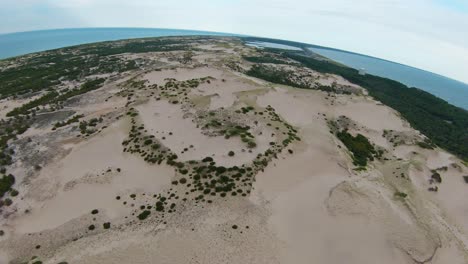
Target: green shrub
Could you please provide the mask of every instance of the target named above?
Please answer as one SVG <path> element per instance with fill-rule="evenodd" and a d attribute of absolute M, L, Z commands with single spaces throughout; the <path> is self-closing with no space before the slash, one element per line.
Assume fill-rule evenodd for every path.
<path fill-rule="evenodd" d="M 11 189 L 10 194 L 12 197 L 16 197 L 19 193 L 16 189 Z"/>
<path fill-rule="evenodd" d="M 164 211 L 164 206 L 163 202 L 159 201 L 157 202 L 156 203 L 156 211 L 160 211 L 158 212 Z"/>
<path fill-rule="evenodd" d="M 353 136 L 345 130 L 337 133 L 337 136 L 343 143 L 353 155 L 353 163 L 358 166 L 366 166 L 368 161 L 369 160 L 373 161 L 373 156 L 376 152 L 374 148 L 367 138 L 361 134 L 356 135 L 358 136 Z"/>
<path fill-rule="evenodd" d="M 103 224 L 103 228 L 105 229 L 109 229 L 111 225 L 110 222 L 107 222 Z"/>
<path fill-rule="evenodd" d="M 144 211 L 137 216 L 139 220 L 143 220 L 147 218 L 151 213 L 149 210 L 146 210 Z"/>
<path fill-rule="evenodd" d="M 432 177 L 431 175 L 431 179 L 438 183 L 441 183 L 442 181 L 441 175 L 437 172 L 433 172 Z"/>
<path fill-rule="evenodd" d="M 10 175 L 5 175 L 0 178 L 0 197 L 3 197 L 4 194 L 10 190 L 12 186 L 15 182 L 15 178 L 13 175 L 9 174 Z"/>
<path fill-rule="evenodd" d="M 394 195 L 397 197 L 402 198 L 403 198 L 403 199 L 407 197 L 407 194 L 402 192 L 397 191 L 397 193 L 396 191 Z"/>
<path fill-rule="evenodd" d="M 212 162 L 213 160 L 213 158 L 211 157 L 204 157 L 206 158 L 202 159 L 202 162 Z"/>
<path fill-rule="evenodd" d="M 229 156 L 231 157 L 235 155 L 234 151 L 229 151 L 228 153 L 228 157 Z"/>
<path fill-rule="evenodd" d="M 5 198 L 7 199 L 3 199 L 5 200 L 3 201 L 5 206 L 9 206 L 14 202 L 9 198 Z"/>
<path fill-rule="evenodd" d="M 258 145 L 253 141 L 248 141 L 247 146 L 249 148 L 254 148 Z"/>

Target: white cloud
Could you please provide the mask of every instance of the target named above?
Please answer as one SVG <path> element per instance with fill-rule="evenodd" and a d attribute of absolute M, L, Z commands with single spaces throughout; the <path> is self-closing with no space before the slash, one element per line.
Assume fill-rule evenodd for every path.
<path fill-rule="evenodd" d="M 16 25 L 0 23 L 0 31 L 15 31 L 50 27 L 51 17 L 63 17 L 63 13 L 70 18 L 55 26 L 55 28 L 89 26 L 154 27 L 196 29 L 249 34 L 295 40 L 344 49 L 396 61 L 418 67 L 461 80 L 468 83 L 468 31 L 468 14 L 449 6 L 444 5 L 444 1 L 438 0 L 276 0 L 201 0 L 197 1 L 189 0 L 18 0 L 0 0 L 0 6 L 22 13 L 31 8 L 28 12 L 34 16 L 25 15 L 15 19 Z M 50 13 L 42 14 L 34 11 L 40 5 L 51 9 Z"/>

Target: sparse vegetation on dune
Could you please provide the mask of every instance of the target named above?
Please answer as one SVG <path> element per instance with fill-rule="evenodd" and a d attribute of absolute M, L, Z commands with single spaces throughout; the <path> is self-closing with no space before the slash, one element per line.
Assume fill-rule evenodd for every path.
<path fill-rule="evenodd" d="M 295 129 L 283 120 L 270 105 L 263 109 L 250 106 L 246 106 L 236 110 L 226 109 L 215 111 L 200 111 L 196 116 L 195 122 L 201 126 L 203 132 L 210 136 L 222 136 L 226 138 L 239 137 L 248 149 L 257 147 L 251 126 L 239 123 L 250 116 L 260 116 L 254 120 L 262 120 L 270 126 L 274 123 L 277 131 L 282 131 L 277 142 L 271 142 L 269 149 L 263 153 L 258 154 L 251 164 L 245 164 L 238 166 L 227 167 L 218 165 L 214 157 L 208 157 L 198 160 L 183 161 L 170 149 L 164 145 L 164 138 L 158 139 L 153 135 L 147 134 L 145 125 L 140 120 L 138 112 L 132 107 L 126 112 L 132 123 L 128 138 L 123 142 L 124 151 L 142 156 L 145 161 L 154 164 L 160 164 L 164 162 L 173 167 L 178 173 L 172 181 L 173 187 L 167 196 L 158 195 L 154 208 L 159 213 L 173 213 L 179 208 L 178 204 L 191 200 L 196 202 L 213 203 L 216 197 L 223 198 L 237 196 L 247 196 L 250 192 L 257 173 L 263 170 L 276 155 L 293 142 L 300 140 Z M 184 82 L 168 79 L 164 85 L 147 87 L 154 90 L 159 100 L 178 101 L 181 108 L 190 106 L 190 101 L 183 95 L 187 90 L 196 87 L 201 83 L 209 80 L 209 77 L 189 80 Z M 226 155 L 233 157 L 238 154 L 230 150 Z"/>
<path fill-rule="evenodd" d="M 80 119 L 84 117 L 84 115 L 76 115 L 67 120 L 62 122 L 57 122 L 52 129 L 54 130 L 60 127 L 66 126 L 73 123 L 79 122 Z"/>
<path fill-rule="evenodd" d="M 0 198 L 4 196 L 4 194 L 10 191 L 12 187 L 15 182 L 15 178 L 13 175 L 9 174 L 10 175 L 4 175 L 0 177 Z M 15 196 L 17 195 L 12 195 Z"/>
<path fill-rule="evenodd" d="M 344 130 L 337 133 L 336 136 L 339 138 L 352 154 L 353 160 L 354 165 L 363 167 L 367 166 L 368 161 L 372 161 L 377 153 L 373 146 L 366 137 L 361 134 L 357 134 L 356 136 L 351 135 L 348 131 Z"/>

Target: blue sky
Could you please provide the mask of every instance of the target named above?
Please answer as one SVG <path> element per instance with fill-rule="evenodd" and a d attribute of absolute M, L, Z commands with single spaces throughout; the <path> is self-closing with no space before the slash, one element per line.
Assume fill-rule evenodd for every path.
<path fill-rule="evenodd" d="M 451 8 L 454 10 L 463 12 L 467 12 L 468 10 L 468 1 L 464 0 L 435 0 L 434 2 L 444 7 Z"/>
<path fill-rule="evenodd" d="M 111 0 L 0 0 L 0 33 L 56 28 L 85 27 L 150 27 L 196 29 L 245 34 L 294 40 L 348 50 L 399 62 L 441 74 L 468 83 L 468 0 L 281 0 Z"/>

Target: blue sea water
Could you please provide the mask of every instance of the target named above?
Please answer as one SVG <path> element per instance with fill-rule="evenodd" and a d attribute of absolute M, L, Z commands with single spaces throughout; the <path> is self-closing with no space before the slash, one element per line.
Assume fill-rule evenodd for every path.
<path fill-rule="evenodd" d="M 198 35 L 233 36 L 233 34 L 215 32 L 171 29 L 143 28 L 82 28 L 80 29 L 66 29 L 35 31 L 6 34 L 0 34 L 0 59 L 36 52 L 70 46 L 95 42 L 134 38 L 169 36 Z M 417 87 L 433 94 L 447 101 L 452 104 L 463 108 L 468 109 L 468 85 L 449 78 L 415 68 L 400 64 L 363 55 L 325 48 L 313 47 L 312 51 L 348 66 L 358 69 L 363 68 L 368 73 L 396 80 L 401 82 L 411 87 Z M 286 48 L 286 45 L 271 43 L 275 48 Z M 269 46 L 269 43 L 260 43 L 264 46 Z M 294 46 L 287 49 L 296 49 Z"/>
<path fill-rule="evenodd" d="M 364 69 L 367 73 L 399 81 L 410 87 L 417 87 L 441 98 L 452 104 L 468 110 L 468 84 L 451 79 L 443 76 L 419 69 L 389 61 L 363 55 L 330 49 L 314 48 L 309 48 L 314 52 L 340 63 L 358 69 Z"/>
<path fill-rule="evenodd" d="M 123 39 L 151 37 L 172 36 L 195 35 L 233 36 L 233 34 L 215 32 L 188 30 L 169 29 L 147 28 L 81 28 L 77 29 L 63 29 L 22 32 L 6 34 L 0 34 L 0 59 L 36 52 L 82 44 Z"/>

